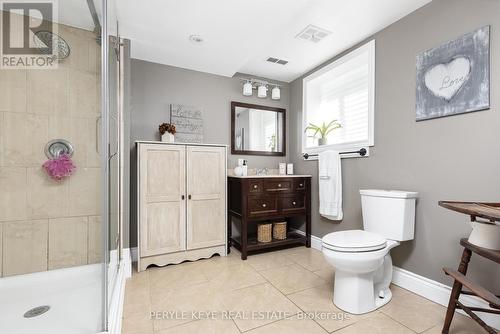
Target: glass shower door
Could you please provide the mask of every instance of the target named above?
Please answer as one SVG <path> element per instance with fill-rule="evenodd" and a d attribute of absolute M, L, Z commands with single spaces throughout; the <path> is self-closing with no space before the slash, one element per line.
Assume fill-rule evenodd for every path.
<path fill-rule="evenodd" d="M 122 169 L 121 171 L 123 125 L 122 124 L 122 66 L 120 60 L 121 46 L 119 37 L 109 36 L 108 62 L 109 76 L 109 108 L 108 127 L 109 131 L 108 156 L 108 168 L 109 172 L 108 177 L 108 227 L 109 231 L 108 238 L 108 249 L 109 253 L 108 270 L 108 304 L 113 297 L 113 293 L 120 264 L 121 252 L 122 190 Z"/>

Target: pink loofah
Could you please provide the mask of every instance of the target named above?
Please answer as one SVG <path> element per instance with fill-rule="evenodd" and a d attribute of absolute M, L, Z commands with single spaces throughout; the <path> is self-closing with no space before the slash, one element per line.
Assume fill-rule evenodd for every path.
<path fill-rule="evenodd" d="M 55 180 L 60 181 L 69 176 L 73 173 L 76 168 L 71 159 L 67 154 L 62 154 L 57 158 L 48 160 L 43 164 L 43 168 L 45 169 L 49 176 Z"/>

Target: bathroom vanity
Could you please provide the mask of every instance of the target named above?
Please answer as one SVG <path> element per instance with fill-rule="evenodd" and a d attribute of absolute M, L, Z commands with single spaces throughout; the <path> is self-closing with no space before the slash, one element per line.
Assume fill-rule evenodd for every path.
<path fill-rule="evenodd" d="M 228 176 L 228 247 L 233 246 L 241 251 L 241 259 L 246 260 L 248 253 L 265 249 L 270 250 L 295 245 L 304 245 L 310 248 L 311 240 L 311 175 L 271 175 L 255 176 Z M 250 227 L 254 224 L 265 221 L 275 221 L 293 217 L 305 217 L 305 234 L 292 230 L 288 227 L 287 238 L 283 240 L 274 239 L 269 242 L 258 242 L 256 236 L 249 234 Z M 240 236 L 232 235 L 232 221 L 239 224 Z"/>

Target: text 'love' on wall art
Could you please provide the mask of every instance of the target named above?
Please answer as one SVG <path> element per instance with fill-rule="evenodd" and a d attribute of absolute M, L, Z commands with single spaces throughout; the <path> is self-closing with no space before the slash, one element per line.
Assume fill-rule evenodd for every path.
<path fill-rule="evenodd" d="M 435 48 L 425 51 L 417 55 L 416 120 L 418 121 L 447 116 L 488 109 L 490 105 L 490 57 L 489 53 L 490 27 L 486 26 L 473 32 L 464 35 Z"/>

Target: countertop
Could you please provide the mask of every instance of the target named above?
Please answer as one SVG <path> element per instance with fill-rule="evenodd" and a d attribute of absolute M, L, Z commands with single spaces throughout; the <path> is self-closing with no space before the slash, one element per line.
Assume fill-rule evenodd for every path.
<path fill-rule="evenodd" d="M 237 178 L 280 178 L 307 177 L 312 177 L 312 175 L 300 175 L 302 174 L 284 175 L 274 174 L 272 175 L 252 175 L 242 176 L 228 175 L 228 177 Z"/>

